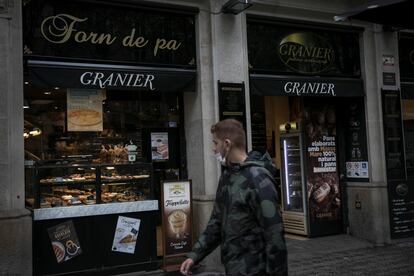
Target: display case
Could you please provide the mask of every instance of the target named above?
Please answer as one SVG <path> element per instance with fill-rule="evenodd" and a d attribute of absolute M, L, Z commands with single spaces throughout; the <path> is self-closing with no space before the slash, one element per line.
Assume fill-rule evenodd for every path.
<path fill-rule="evenodd" d="M 152 165 L 147 163 L 105 164 L 93 165 L 95 164 L 70 163 L 66 161 L 55 161 L 53 165 L 45 162 L 35 164 L 26 167 L 26 202 L 31 208 L 33 212 L 33 245 L 34 275 L 76 275 L 80 274 L 91 275 L 111 275 L 116 273 L 143 270 L 154 270 L 157 264 L 156 249 L 156 214 L 158 210 L 158 201 L 154 199 L 153 188 Z M 66 253 L 57 254 L 53 246 L 57 242 L 49 235 L 63 225 L 71 225 L 70 232 L 76 233 L 76 238 L 70 237 L 82 252 L 74 257 L 63 257 Z M 124 245 L 133 247 L 128 254 L 114 250 L 114 243 L 119 221 L 137 221 L 138 228 L 133 231 L 135 238 Z"/>
<path fill-rule="evenodd" d="M 41 208 L 66 207 L 85 205 L 91 205 L 104 203 L 129 202 L 152 199 L 152 168 L 151 164 L 144 163 L 91 165 L 74 163 L 76 164 L 54 165 L 37 164 L 27 168 L 26 175 L 26 206 L 36 209 Z"/>
<path fill-rule="evenodd" d="M 300 141 L 299 136 L 291 136 L 282 138 L 283 151 L 283 168 L 284 190 L 284 211 L 290 211 L 303 212 L 303 178 L 301 156 L 301 152 Z"/>
<path fill-rule="evenodd" d="M 305 191 L 305 180 L 303 164 L 303 158 L 300 132 L 281 134 L 281 148 L 282 166 L 281 173 L 282 195 L 283 216 L 286 232 L 289 232 L 299 234 L 307 234 L 307 222 L 305 198 L 304 199 Z"/>

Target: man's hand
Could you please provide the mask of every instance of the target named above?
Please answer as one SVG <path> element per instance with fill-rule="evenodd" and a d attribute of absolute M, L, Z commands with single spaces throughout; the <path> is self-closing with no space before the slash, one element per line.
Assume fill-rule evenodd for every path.
<path fill-rule="evenodd" d="M 181 264 L 180 271 L 183 275 L 188 276 L 192 274 L 190 270 L 194 264 L 194 261 L 190 258 L 188 258 Z"/>

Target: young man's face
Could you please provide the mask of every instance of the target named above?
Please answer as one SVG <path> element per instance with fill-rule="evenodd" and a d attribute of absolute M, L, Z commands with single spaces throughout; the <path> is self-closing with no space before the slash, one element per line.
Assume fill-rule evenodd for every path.
<path fill-rule="evenodd" d="M 215 154 L 219 153 L 223 155 L 226 142 L 220 139 L 214 134 L 213 135 L 213 153 Z"/>

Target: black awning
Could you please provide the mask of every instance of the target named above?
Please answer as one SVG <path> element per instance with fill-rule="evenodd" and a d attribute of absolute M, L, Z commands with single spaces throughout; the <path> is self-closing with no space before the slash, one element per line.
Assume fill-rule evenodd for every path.
<path fill-rule="evenodd" d="M 250 81 L 251 93 L 252 95 L 273 96 L 310 96 L 333 97 L 360 97 L 364 96 L 364 92 L 362 82 L 360 79 L 336 78 L 303 77 L 289 76 L 279 76 L 255 74 L 250 74 Z"/>
<path fill-rule="evenodd" d="M 196 70 L 173 68 L 165 68 L 134 66 L 82 63 L 29 60 L 27 60 L 27 79 L 32 85 L 40 87 L 64 87 L 68 88 L 134 90 L 169 92 L 194 92 L 195 88 Z"/>
<path fill-rule="evenodd" d="M 403 29 L 414 29 L 414 21 L 412 17 L 412 13 L 414 9 L 414 1 L 410 0 L 375 0 L 373 1 L 369 1 L 362 5 L 356 7 L 347 12 L 340 15 L 335 16 L 334 19 L 336 21 L 343 21 L 352 19 L 356 19 L 398 28 Z"/>

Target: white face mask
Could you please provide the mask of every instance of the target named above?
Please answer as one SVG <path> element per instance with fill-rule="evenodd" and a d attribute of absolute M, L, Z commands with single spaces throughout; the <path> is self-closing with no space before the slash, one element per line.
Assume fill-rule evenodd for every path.
<path fill-rule="evenodd" d="M 226 164 L 226 157 L 224 157 L 220 154 L 222 153 L 216 153 L 215 155 L 216 159 L 221 165 L 225 166 Z"/>

